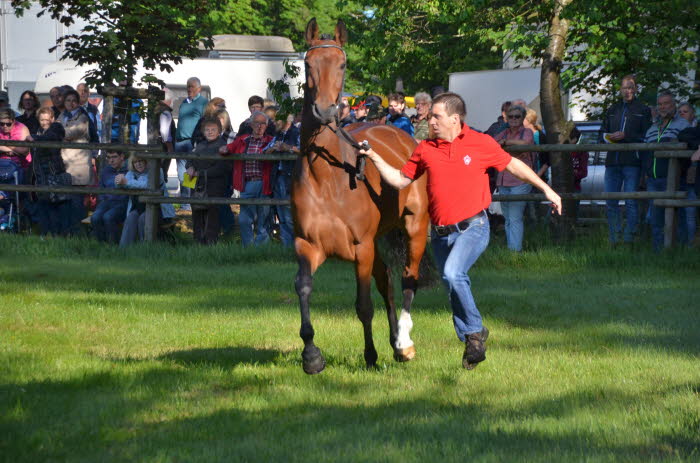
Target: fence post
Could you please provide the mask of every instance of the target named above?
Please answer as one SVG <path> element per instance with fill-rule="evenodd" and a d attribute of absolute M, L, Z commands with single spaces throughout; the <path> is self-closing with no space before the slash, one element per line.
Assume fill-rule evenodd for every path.
<path fill-rule="evenodd" d="M 162 91 L 153 89 L 149 89 L 147 120 L 148 145 L 156 145 L 159 137 L 159 121 L 157 120 L 156 107 L 157 103 L 165 97 Z M 144 237 L 145 241 L 156 241 L 159 229 L 159 221 L 161 206 L 156 203 L 147 203 L 146 209 Z M 152 191 L 159 191 L 161 186 L 161 173 L 160 160 L 156 159 L 148 159 L 148 189 Z"/>
<path fill-rule="evenodd" d="M 668 248 L 674 245 L 675 238 L 675 233 L 677 226 L 677 211 L 675 207 L 666 207 L 664 213 L 665 218 L 664 223 L 664 247 Z M 675 192 L 679 190 L 680 171 L 678 158 L 673 157 L 669 159 L 667 178 L 667 185 L 666 192 Z"/>

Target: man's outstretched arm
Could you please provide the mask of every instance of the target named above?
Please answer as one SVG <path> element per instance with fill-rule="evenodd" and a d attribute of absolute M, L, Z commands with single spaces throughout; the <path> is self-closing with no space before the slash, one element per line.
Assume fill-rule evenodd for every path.
<path fill-rule="evenodd" d="M 562 208 L 561 197 L 546 183 L 528 166 L 517 158 L 512 158 L 509 164 L 506 166 L 506 170 L 516 177 L 540 189 L 552 203 L 557 213 L 561 216 Z"/>
<path fill-rule="evenodd" d="M 413 180 L 405 176 L 400 170 L 395 168 L 387 163 L 375 152 L 371 148 L 367 150 L 359 150 L 359 154 L 367 155 L 372 161 L 379 172 L 383 180 L 393 187 L 399 190 L 408 186 Z"/>

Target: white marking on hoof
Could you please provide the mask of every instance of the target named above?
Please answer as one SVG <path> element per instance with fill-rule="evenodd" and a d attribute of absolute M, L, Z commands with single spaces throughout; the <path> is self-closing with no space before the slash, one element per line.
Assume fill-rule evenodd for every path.
<path fill-rule="evenodd" d="M 403 350 L 408 348 L 414 345 L 414 344 L 410 337 L 410 332 L 413 326 L 413 324 L 410 313 L 402 309 L 398 324 L 398 335 L 396 343 L 396 349 Z"/>

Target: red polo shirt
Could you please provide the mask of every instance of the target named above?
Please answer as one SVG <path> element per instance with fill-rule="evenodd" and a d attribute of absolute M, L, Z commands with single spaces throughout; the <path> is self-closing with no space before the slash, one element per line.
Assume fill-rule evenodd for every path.
<path fill-rule="evenodd" d="M 427 188 L 431 221 L 435 225 L 448 225 L 457 223 L 476 214 L 489 206 L 491 199 L 487 169 L 493 167 L 500 171 L 504 170 L 512 158 L 490 136 L 474 131 L 463 123 L 462 132 L 451 142 L 439 139 L 424 140 L 419 144 L 406 164 L 402 167 L 401 172 L 409 178 L 415 180 L 424 173 L 428 173 Z"/>

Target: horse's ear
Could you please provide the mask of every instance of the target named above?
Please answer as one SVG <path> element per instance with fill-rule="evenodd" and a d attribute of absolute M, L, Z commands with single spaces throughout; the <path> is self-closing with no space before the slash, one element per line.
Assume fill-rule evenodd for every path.
<path fill-rule="evenodd" d="M 306 27 L 305 38 L 307 45 L 311 46 L 314 41 L 318 40 L 319 32 L 319 28 L 315 17 L 308 22 Z"/>
<path fill-rule="evenodd" d="M 345 25 L 343 21 L 339 19 L 336 26 L 335 33 L 335 40 L 340 46 L 344 46 L 348 40 L 348 33 Z"/>

